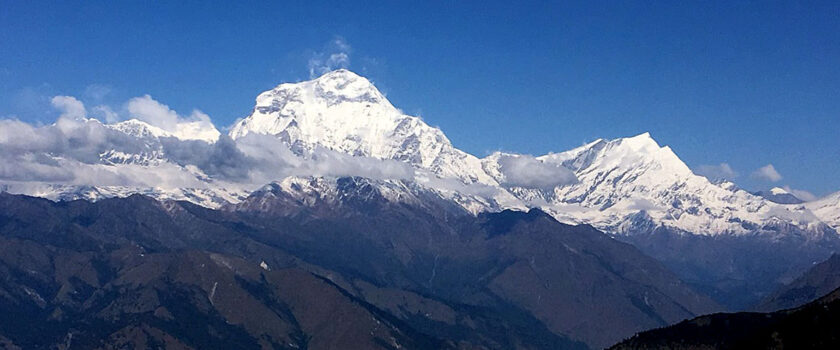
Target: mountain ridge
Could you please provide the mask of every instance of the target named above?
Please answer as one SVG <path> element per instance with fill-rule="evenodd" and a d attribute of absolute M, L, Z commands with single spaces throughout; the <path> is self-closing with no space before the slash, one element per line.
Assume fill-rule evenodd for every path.
<path fill-rule="evenodd" d="M 649 133 L 612 140 L 600 139 L 568 151 L 533 157 L 524 155 L 495 153 L 481 159 L 455 148 L 441 130 L 424 124 L 421 119 L 403 114 L 368 80 L 348 70 L 340 69 L 309 81 L 282 84 L 259 95 L 252 114 L 234 123 L 228 134 L 234 147 L 241 147 L 249 135 L 273 136 L 300 158 L 320 159 L 319 150 L 324 149 L 359 158 L 373 158 L 411 165 L 414 179 L 429 187 L 450 186 L 445 180 L 457 180 L 455 189 L 466 189 L 460 184 L 490 187 L 492 191 L 484 190 L 486 197 L 499 205 L 472 209 L 476 211 L 510 208 L 541 207 L 563 222 L 591 224 L 613 234 L 636 233 L 640 215 L 649 219 L 651 227 L 662 226 L 688 233 L 706 235 L 755 233 L 776 220 L 788 222 L 803 234 L 823 235 L 824 228 L 816 224 L 822 218 L 834 228 L 840 220 L 840 201 L 818 207 L 810 203 L 803 206 L 778 204 L 734 187 L 723 187 L 695 174 L 668 146 L 660 146 Z M 209 193 L 216 190 L 237 195 L 205 196 L 196 203 L 213 207 L 240 200 L 247 193 L 270 181 L 281 180 L 288 175 L 261 180 L 244 186 L 236 180 L 217 179 L 205 169 L 191 169 L 191 159 L 171 159 L 181 145 L 169 145 L 168 139 L 189 140 L 137 119 L 101 126 L 140 139 L 140 148 L 103 150 L 98 157 L 106 165 L 136 164 L 147 167 L 173 164 Z M 118 195 L 132 193 L 130 186 L 102 186 L 96 183 L 81 183 L 72 185 L 102 188 L 103 193 Z M 190 200 L 191 196 L 173 188 L 173 196 L 151 186 L 134 191 L 143 193 L 162 192 L 156 196 Z M 40 194 L 52 198 L 73 198 L 73 187 L 55 186 L 62 192 Z M 23 188 L 10 182 L 7 189 Z M 516 174 L 521 181 L 509 181 Z M 506 168 L 499 161 L 509 161 Z M 27 193 L 25 188 L 16 192 Z"/>
<path fill-rule="evenodd" d="M 306 177 L 344 178 L 351 177 L 393 181 L 381 189 L 391 191 L 384 201 L 414 196 L 420 188 L 435 195 L 424 200 L 449 202 L 448 207 L 459 207 L 474 216 L 484 212 L 538 208 L 565 224 L 588 224 L 620 240 L 631 243 L 677 270 L 686 281 L 707 287 L 720 301 L 736 297 L 740 287 L 761 286 L 737 303 L 726 305 L 733 308 L 745 307 L 815 262 L 826 258 L 839 242 L 840 204 L 832 195 L 823 200 L 799 204 L 778 204 L 727 183 L 714 183 L 694 173 L 669 146 L 660 145 L 649 133 L 612 140 L 599 139 L 568 151 L 537 156 L 496 152 L 481 159 L 455 148 L 442 131 L 396 109 L 370 81 L 347 70 L 338 70 L 309 81 L 282 84 L 259 95 L 252 113 L 215 140 L 198 140 L 171 132 L 137 119 L 108 125 L 94 120 L 77 121 L 62 119 L 55 124 L 21 132 L 68 136 L 68 140 L 24 157 L 61 169 L 79 169 L 77 178 L 56 185 L 50 172 L 42 182 L 28 182 L 18 177 L 1 184 L 4 191 L 31 194 L 57 200 L 88 199 L 92 200 L 141 193 L 160 199 L 185 200 L 215 209 L 238 205 L 266 184 L 304 183 Z M 85 135 L 105 135 L 80 148 L 58 153 L 67 144 L 78 143 Z M 783 257 L 774 269 L 767 269 L 759 263 L 770 256 Z M 761 256 L 750 251 L 749 245 L 762 245 Z M 201 115 L 180 123 L 202 123 Z M 0 139 L 0 148 L 16 149 Z M 759 274 L 763 283 L 749 280 Z"/>

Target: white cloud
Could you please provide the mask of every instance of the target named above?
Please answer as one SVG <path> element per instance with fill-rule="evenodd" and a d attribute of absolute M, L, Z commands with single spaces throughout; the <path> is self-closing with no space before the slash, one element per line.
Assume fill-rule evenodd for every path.
<path fill-rule="evenodd" d="M 804 201 L 812 201 L 817 199 L 817 196 L 810 192 L 805 190 L 794 189 L 789 186 L 783 186 L 782 188 L 796 197 Z"/>
<path fill-rule="evenodd" d="M 412 179 L 415 171 L 410 165 L 402 162 L 353 156 L 325 149 L 316 150 L 305 158 L 297 155 L 276 137 L 265 135 L 249 135 L 235 141 L 224 135 L 211 142 L 181 137 L 184 134 L 205 132 L 208 128 L 218 133 L 207 115 L 196 110 L 186 119 L 148 96 L 134 98 L 125 105 L 129 113 L 154 125 L 169 128 L 176 137 L 162 137 L 153 142 L 121 132 L 95 119 L 77 118 L 85 115 L 84 105 L 73 97 L 59 96 L 53 99 L 53 105 L 61 111 L 61 117 L 53 124 L 37 126 L 14 119 L 0 119 L 0 183 L 12 183 L 23 188 L 42 188 L 48 184 L 176 188 L 174 187 L 207 187 L 207 180 L 248 186 L 261 185 L 293 175 L 308 176 L 360 176 L 379 179 Z M 140 163 L 114 163 L 102 154 L 140 155 Z M 94 113 L 104 113 L 105 119 L 116 119 L 116 113 L 106 106 L 93 107 Z M 156 158 L 162 153 L 165 159 Z"/>
<path fill-rule="evenodd" d="M 67 96 L 56 96 L 51 99 L 51 105 L 62 112 L 60 117 L 67 118 L 75 118 L 73 119 L 84 118 L 86 115 L 86 110 L 82 102 L 73 97 Z"/>
<path fill-rule="evenodd" d="M 172 110 L 167 106 L 155 100 L 149 95 L 143 95 L 145 96 L 132 98 L 126 104 L 126 108 L 131 115 L 133 117 L 170 132 L 175 131 L 180 118 L 176 112 Z"/>
<path fill-rule="evenodd" d="M 310 78 L 314 78 L 336 69 L 343 68 L 348 68 L 350 64 L 350 58 L 351 46 L 341 37 L 336 37 L 326 45 L 323 51 L 313 53 L 307 64 L 309 72 Z"/>
<path fill-rule="evenodd" d="M 154 100 L 150 95 L 143 95 L 145 96 L 133 98 L 126 103 L 126 108 L 132 117 L 133 117 L 157 127 L 182 139 L 189 139 L 213 141 L 219 137 L 220 133 L 211 122 L 209 116 L 198 110 L 194 110 L 189 117 L 181 117 L 173 110 L 166 105 Z"/>
<path fill-rule="evenodd" d="M 693 170 L 697 174 L 703 176 L 713 181 L 724 180 L 730 180 L 738 176 L 738 173 L 727 163 L 721 163 L 717 165 L 702 165 L 698 166 Z"/>
<path fill-rule="evenodd" d="M 263 184 L 293 175 L 304 176 L 359 176 L 377 179 L 413 179 L 415 170 L 407 163 L 390 160 L 383 160 L 366 157 L 357 157 L 323 148 L 316 149 L 313 154 L 305 158 L 297 156 L 290 150 L 288 145 L 276 137 L 269 135 L 250 134 L 239 138 L 235 142 L 236 149 L 246 158 L 250 168 L 249 171 L 250 181 L 256 184 Z"/>
<path fill-rule="evenodd" d="M 556 186 L 577 182 L 577 179 L 573 172 L 559 165 L 552 164 L 543 162 L 530 155 L 512 155 L 504 154 L 499 156 L 499 169 L 504 177 L 504 185 L 531 188 L 552 188 Z"/>
<path fill-rule="evenodd" d="M 100 105 L 92 108 L 91 114 L 98 119 L 107 123 L 114 123 L 119 121 L 119 115 L 108 106 L 104 105 Z"/>
<path fill-rule="evenodd" d="M 755 178 L 765 180 L 771 182 L 779 182 L 782 178 L 782 174 L 781 176 L 771 163 L 767 165 L 762 167 L 753 172 L 752 175 Z"/>
<path fill-rule="evenodd" d="M 661 210 L 662 208 L 651 201 L 647 199 L 641 198 L 631 198 L 627 201 L 630 202 L 625 207 L 630 210 L 643 211 Z"/>

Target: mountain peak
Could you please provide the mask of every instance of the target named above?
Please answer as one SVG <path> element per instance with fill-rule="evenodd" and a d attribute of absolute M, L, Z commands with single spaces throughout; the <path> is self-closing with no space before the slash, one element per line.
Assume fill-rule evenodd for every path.
<path fill-rule="evenodd" d="M 788 191 L 782 188 L 778 187 L 774 187 L 769 190 L 753 192 L 753 194 L 761 197 L 775 203 L 782 204 L 800 204 L 804 202 L 804 201 Z"/>
<path fill-rule="evenodd" d="M 369 80 L 345 69 L 339 69 L 312 80 L 296 83 L 286 83 L 259 95 L 253 113 L 235 124 L 230 131 L 231 138 L 236 139 L 251 133 L 275 136 L 291 146 L 301 155 L 310 154 L 320 147 L 351 155 L 402 161 L 431 171 L 437 175 L 456 178 L 468 183 L 479 182 L 489 184 L 495 184 L 491 177 L 482 171 L 479 159 L 455 148 L 441 131 L 423 122 L 420 118 L 404 114 L 390 103 Z"/>
<path fill-rule="evenodd" d="M 334 105 L 348 102 L 353 103 L 378 104 L 391 108 L 393 108 L 390 103 L 385 97 L 374 85 L 370 80 L 346 69 L 338 69 L 326 73 L 315 79 L 298 83 L 288 84 L 282 84 L 272 91 L 282 94 L 290 90 L 306 90 L 314 99 L 324 102 L 329 105 Z"/>
<path fill-rule="evenodd" d="M 626 145 L 637 151 L 650 150 L 657 150 L 661 148 L 659 144 L 652 138 L 649 132 L 644 132 L 644 133 L 631 137 L 617 139 L 616 142 Z"/>
<path fill-rule="evenodd" d="M 778 195 L 784 194 L 788 194 L 790 193 L 786 190 L 782 188 L 778 187 L 774 187 L 769 191 L 773 194 Z"/>
<path fill-rule="evenodd" d="M 367 79 L 349 70 L 344 68 L 334 70 L 330 71 L 323 74 L 314 80 L 339 80 L 350 81 L 360 79 L 370 83 Z"/>

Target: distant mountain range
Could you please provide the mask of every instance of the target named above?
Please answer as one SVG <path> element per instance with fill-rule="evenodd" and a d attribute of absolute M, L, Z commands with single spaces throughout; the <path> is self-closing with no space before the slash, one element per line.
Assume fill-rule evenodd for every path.
<path fill-rule="evenodd" d="M 480 184 L 491 188 L 484 195 L 488 200 L 485 210 L 542 206 L 563 222 L 588 223 L 615 234 L 635 234 L 639 229 L 632 226 L 639 211 L 650 215 L 653 224 L 699 235 L 750 235 L 766 223 L 781 220 L 791 223 L 804 234 L 818 235 L 824 232 L 819 221 L 837 228 L 839 223 L 827 209 L 819 212 L 818 218 L 808 217 L 814 212 L 800 206 L 779 206 L 772 203 L 798 204 L 802 201 L 781 189 L 751 194 L 725 182 L 716 184 L 694 174 L 668 146 L 661 147 L 647 133 L 624 139 L 598 140 L 569 151 L 537 157 L 516 154 L 496 153 L 481 159 L 455 148 L 441 130 L 428 126 L 419 118 L 405 115 L 395 107 L 366 79 L 346 70 L 337 70 L 311 81 L 283 84 L 259 95 L 253 113 L 232 126 L 229 136 L 240 150 L 261 144 L 245 136 L 271 136 L 302 159 L 324 157 L 320 150 L 331 150 L 354 157 L 396 161 L 412 165 L 407 174 L 401 170 L 372 177 L 409 178 L 432 187 L 444 187 L 429 178 L 453 179 L 465 184 Z M 141 189 L 124 188 L 117 191 L 103 191 L 102 195 L 109 196 L 136 192 L 189 200 L 211 208 L 240 201 L 260 182 L 234 181 L 206 169 L 214 164 L 199 164 L 202 160 L 223 163 L 222 159 L 186 159 L 173 144 L 179 141 L 195 147 L 197 141 L 216 144 L 220 134 L 210 125 L 197 125 L 193 122 L 170 132 L 136 119 L 102 126 L 140 140 L 130 145 L 118 145 L 98 153 L 101 163 L 113 166 L 129 164 L 153 167 L 168 163 L 182 167 L 184 172 L 197 178 L 203 189 L 220 192 L 215 198 L 187 195 L 185 190 L 160 187 Z M 72 194 L 73 187 L 58 187 L 41 195 L 56 198 L 62 193 Z M 78 195 L 95 197 L 89 192 L 106 186 L 88 182 Z M 277 154 L 273 162 L 291 166 L 288 155 Z M 7 181 L 7 189 L 15 190 L 15 182 Z M 85 123 L 100 123 L 90 118 Z M 319 169 L 303 169 L 315 173 Z"/>
<path fill-rule="evenodd" d="M 609 348 L 614 350 L 625 349 L 780 349 L 784 348 L 795 349 L 832 349 L 840 347 L 840 335 L 837 331 L 840 326 L 840 289 L 836 289 L 817 300 L 797 308 L 767 313 L 753 313 L 745 312 L 730 314 L 719 313 L 700 317 L 671 326 L 642 333 Z"/>
<path fill-rule="evenodd" d="M 597 140 L 568 151 L 537 156 L 496 152 L 482 159 L 455 148 L 442 131 L 396 109 L 370 81 L 347 70 L 337 70 L 310 81 L 282 84 L 259 95 L 252 113 L 234 124 L 226 136 L 204 119 L 185 121 L 165 128 L 135 119 L 107 125 L 92 119 L 64 121 L 25 132 L 67 136 L 67 144 L 82 144 L 68 152 L 55 146 L 39 148 L 28 157 L 67 168 L 83 169 L 72 179 L 37 173 L 43 180 L 33 181 L 31 176 L 19 176 L 2 181 L 4 190 L 57 200 L 85 199 L 96 200 L 139 193 L 161 200 L 185 200 L 211 209 L 242 205 L 266 184 L 296 178 L 357 176 L 375 180 L 398 181 L 402 186 L 382 190 L 401 201 L 423 191 L 477 216 L 483 213 L 538 208 L 563 224 L 588 224 L 622 241 L 629 242 L 675 271 L 681 278 L 733 310 L 752 306 L 776 287 L 790 281 L 816 261 L 823 260 L 840 247 L 840 192 L 815 202 L 801 203 L 793 196 L 775 192 L 752 194 L 729 183 L 715 183 L 695 174 L 668 146 L 660 146 L 648 133 L 614 140 Z M 4 152 L 17 149 L 12 139 L 0 145 Z M 321 193 L 317 200 L 330 201 L 330 193 Z"/>
<path fill-rule="evenodd" d="M 840 255 L 834 254 L 827 260 L 815 265 L 792 282 L 780 288 L 766 297 L 756 308 L 758 311 L 774 311 L 799 307 L 820 297 L 828 294 L 832 291 L 840 287 Z"/>
<path fill-rule="evenodd" d="M 754 195 L 760 196 L 775 203 L 782 204 L 800 204 L 805 202 L 786 190 L 778 187 L 775 187 L 769 190 L 753 192 Z"/>
<path fill-rule="evenodd" d="M 55 202 L 21 195 L 0 194 L 0 340 L 6 348 L 150 348 L 401 348 L 424 349 L 463 348 L 569 349 L 604 347 L 644 329 L 662 326 L 721 308 L 709 298 L 695 292 L 661 264 L 631 246 L 615 240 L 589 226 L 566 226 L 538 209 L 472 214 L 442 193 L 404 180 L 373 180 L 362 178 L 293 177 L 265 186 L 238 203 L 213 210 L 184 201 L 158 201 L 139 195 L 88 202 L 83 200 Z"/>

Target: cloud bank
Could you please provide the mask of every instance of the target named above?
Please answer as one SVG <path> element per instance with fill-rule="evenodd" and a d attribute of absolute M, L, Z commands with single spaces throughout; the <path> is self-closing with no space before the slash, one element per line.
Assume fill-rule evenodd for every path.
<path fill-rule="evenodd" d="M 802 200 L 807 202 L 816 200 L 818 197 L 812 193 L 808 191 L 791 188 L 790 186 L 783 186 L 782 188 L 796 197 Z"/>
<path fill-rule="evenodd" d="M 35 125 L 14 119 L 0 119 L 0 182 L 20 185 L 37 184 L 175 188 L 205 188 L 212 185 L 252 188 L 293 175 L 306 176 L 361 176 L 378 179 L 412 179 L 415 171 L 409 164 L 396 161 L 351 156 L 326 149 L 318 149 L 305 156 L 292 152 L 287 144 L 273 136 L 252 134 L 235 140 L 218 132 L 207 115 L 196 110 L 185 117 L 146 95 L 130 99 L 124 106 L 120 114 L 105 106 L 97 106 L 91 112 L 104 112 L 111 125 L 92 118 L 82 102 L 70 96 L 55 96 L 50 103 L 61 113 L 55 123 L 47 125 Z"/>

